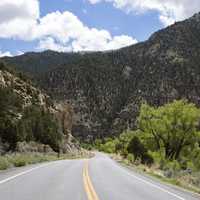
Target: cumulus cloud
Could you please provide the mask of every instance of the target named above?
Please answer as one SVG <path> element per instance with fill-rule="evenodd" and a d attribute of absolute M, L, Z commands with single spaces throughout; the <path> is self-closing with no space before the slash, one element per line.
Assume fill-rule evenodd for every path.
<path fill-rule="evenodd" d="M 0 11 L 2 10 L 4 14 L 0 13 L 0 38 L 11 38 L 25 40 L 35 40 L 39 41 L 37 49 L 50 49 L 58 51 L 90 51 L 116 49 L 125 46 L 133 44 L 137 42 L 134 38 L 125 35 L 117 36 L 112 36 L 109 31 L 103 29 L 91 28 L 81 22 L 79 18 L 72 13 L 67 11 L 63 12 L 55 11 L 57 12 L 48 13 L 45 17 L 40 17 L 39 8 L 39 0 L 14 0 L 1 0 L 0 7 Z"/>
<path fill-rule="evenodd" d="M 116 8 L 124 10 L 129 13 L 130 12 L 136 13 L 139 14 L 152 10 L 158 11 L 160 20 L 164 25 L 168 25 L 173 23 L 176 21 L 182 20 L 189 17 L 194 14 L 194 13 L 199 12 L 200 6 L 200 1 L 198 0 L 88 0 L 91 4 L 95 4 L 101 2 L 109 2 L 113 4 Z"/>
<path fill-rule="evenodd" d="M 28 0 L 30 1 L 24 0 L 1 0 L 0 3 L 0 37 L 3 38 L 12 38 L 29 39 L 29 37 L 30 33 L 35 26 L 37 22 L 37 19 L 39 19 L 39 1 L 37 0 Z"/>
<path fill-rule="evenodd" d="M 7 22 L 16 18 L 21 19 L 25 19 L 23 18 L 30 19 L 37 19 L 39 16 L 39 2 L 36 0 L 28 0 L 30 1 L 24 0 L 1 0 L 0 3 L 0 22 Z"/>
<path fill-rule="evenodd" d="M 41 19 L 40 22 L 35 30 L 34 37 L 37 38 L 45 38 L 41 40 L 38 48 L 41 49 L 47 49 L 47 48 L 58 51 L 89 51 L 104 50 L 115 49 L 119 48 L 136 43 L 137 41 L 131 37 L 125 35 L 117 36 L 113 36 L 106 30 L 101 30 L 94 28 L 90 28 L 86 26 L 72 13 L 67 11 L 63 13 L 57 11 L 57 12 L 49 14 Z"/>
<path fill-rule="evenodd" d="M 42 50 L 49 49 L 60 52 L 72 51 L 71 47 L 69 46 L 65 46 L 60 43 L 57 43 L 54 38 L 50 37 L 46 37 L 43 39 L 41 39 L 37 48 L 38 50 Z"/>

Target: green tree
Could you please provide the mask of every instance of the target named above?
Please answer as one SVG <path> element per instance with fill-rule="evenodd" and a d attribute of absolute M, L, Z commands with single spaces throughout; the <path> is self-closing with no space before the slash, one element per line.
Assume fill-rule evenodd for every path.
<path fill-rule="evenodd" d="M 10 149 L 14 149 L 17 139 L 16 129 L 17 127 L 17 120 L 19 116 L 17 114 L 22 108 L 22 99 L 14 92 L 13 92 L 12 88 L 2 88 L 0 87 L 0 132 L 0 140 L 1 138 L 3 142 L 6 142 L 10 144 Z"/>
<path fill-rule="evenodd" d="M 54 116 L 50 113 L 48 111 L 44 111 L 41 107 L 37 106 L 31 106 L 27 108 L 26 108 L 24 112 L 23 117 L 19 122 L 18 124 L 19 132 L 19 140 L 23 138 L 23 140 L 30 141 L 34 140 L 41 143 L 50 145 L 55 151 L 59 151 L 60 141 L 61 143 L 62 138 L 62 134 L 59 130 L 58 123 Z"/>
<path fill-rule="evenodd" d="M 147 150 L 141 142 L 137 136 L 134 136 L 128 145 L 127 149 L 128 151 L 128 153 L 132 153 L 134 155 L 135 159 L 139 158 L 139 157 L 141 158 L 147 151 Z"/>
<path fill-rule="evenodd" d="M 174 159 L 178 159 L 183 149 L 188 146 L 193 145 L 197 137 L 197 127 L 199 123 L 200 115 L 200 111 L 195 105 L 184 100 L 178 100 L 160 107 L 155 108 L 146 104 L 142 104 L 140 114 L 138 118 L 138 126 L 140 130 L 144 133 L 146 137 L 152 138 L 155 142 L 158 149 L 164 149 L 165 153 L 165 158 L 170 160 Z"/>

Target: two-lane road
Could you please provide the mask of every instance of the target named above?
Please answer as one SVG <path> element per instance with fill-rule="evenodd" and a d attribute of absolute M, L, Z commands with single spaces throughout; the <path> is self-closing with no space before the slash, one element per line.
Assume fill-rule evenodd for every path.
<path fill-rule="evenodd" d="M 0 200 L 195 200 L 200 199 L 200 196 L 171 187 L 148 178 L 128 170 L 122 167 L 105 155 L 101 154 L 97 154 L 95 157 L 89 160 L 71 160 L 59 161 L 33 166 L 31 166 L 0 172 Z"/>

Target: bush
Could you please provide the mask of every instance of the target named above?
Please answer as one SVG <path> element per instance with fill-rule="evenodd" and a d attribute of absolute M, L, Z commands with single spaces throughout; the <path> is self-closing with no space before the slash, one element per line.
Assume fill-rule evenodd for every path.
<path fill-rule="evenodd" d="M 144 164 L 150 166 L 154 163 L 154 159 L 153 158 L 150 154 L 146 153 L 144 153 L 141 158 L 142 160 L 141 159 L 142 164 Z"/>
<path fill-rule="evenodd" d="M 27 159 L 26 159 L 23 157 L 19 156 L 14 159 L 13 160 L 13 164 L 15 167 L 19 167 L 24 166 L 27 164 Z"/>
<path fill-rule="evenodd" d="M 4 170 L 8 168 L 9 168 L 10 165 L 8 161 L 5 157 L 0 157 L 0 170 Z"/>
<path fill-rule="evenodd" d="M 127 160 L 131 163 L 133 163 L 135 161 L 134 156 L 133 154 L 128 154 L 127 156 Z"/>
<path fill-rule="evenodd" d="M 164 157 L 161 153 L 162 152 L 155 152 L 149 151 L 149 153 L 153 158 L 155 161 L 155 162 L 159 163 Z"/>
<path fill-rule="evenodd" d="M 147 151 L 143 144 L 141 143 L 140 139 L 136 136 L 134 136 L 128 145 L 127 149 L 128 153 L 132 153 L 134 156 L 136 160 L 139 156 L 141 158 Z"/>
<path fill-rule="evenodd" d="M 101 145 L 100 147 L 100 151 L 101 150 L 107 153 L 115 153 L 115 143 L 113 141 L 110 141 L 106 142 L 107 143 Z"/>
<path fill-rule="evenodd" d="M 166 161 L 165 165 L 164 170 L 172 170 L 176 172 L 176 171 L 180 171 L 181 169 L 181 167 L 178 161 L 174 160 L 175 161 Z"/>

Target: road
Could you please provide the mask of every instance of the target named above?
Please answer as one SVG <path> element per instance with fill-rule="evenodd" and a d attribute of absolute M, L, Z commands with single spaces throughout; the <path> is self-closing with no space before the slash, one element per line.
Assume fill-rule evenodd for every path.
<path fill-rule="evenodd" d="M 95 157 L 89 160 L 71 160 L 57 161 L 48 163 L 9 170 L 0 172 L 0 200 L 195 200 L 200 199 L 200 196 L 166 185 L 145 176 L 140 175 L 127 169 L 122 167 L 107 156 L 103 154 L 97 153 Z"/>

